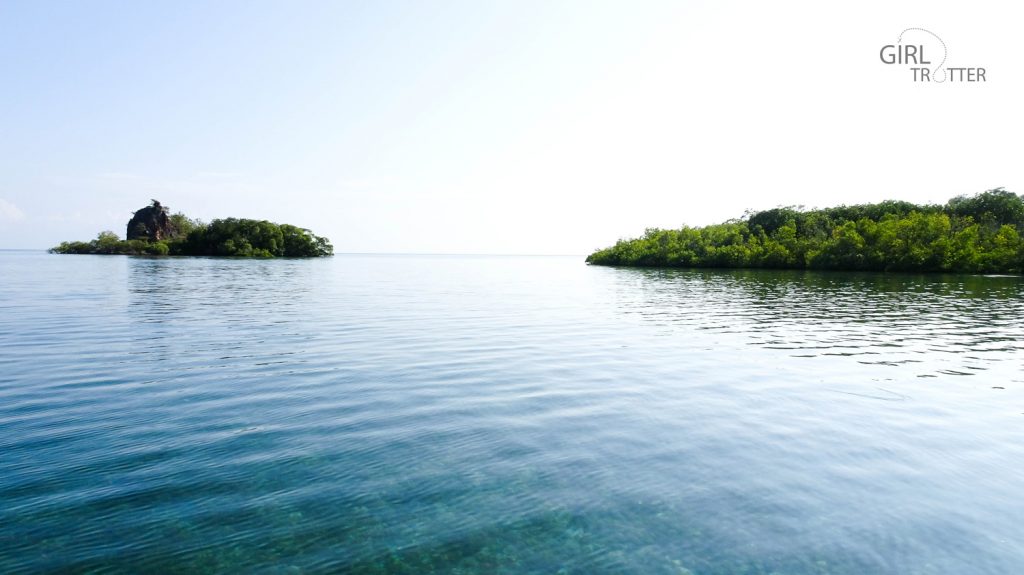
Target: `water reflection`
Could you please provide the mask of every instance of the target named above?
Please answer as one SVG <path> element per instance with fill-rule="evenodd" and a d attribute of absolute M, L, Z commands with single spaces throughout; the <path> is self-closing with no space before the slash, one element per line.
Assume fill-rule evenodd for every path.
<path fill-rule="evenodd" d="M 890 366 L 927 363 L 913 368 L 917 377 L 932 377 L 937 373 L 952 375 L 972 375 L 1024 348 L 1024 280 L 1019 277 L 960 276 L 748 270 L 670 270 L 614 269 L 616 306 L 624 315 L 634 314 L 676 332 L 707 331 L 716 334 L 735 334 L 750 345 L 787 351 L 790 357 L 847 356 L 862 364 Z M 947 359 L 937 363 L 935 354 Z"/>

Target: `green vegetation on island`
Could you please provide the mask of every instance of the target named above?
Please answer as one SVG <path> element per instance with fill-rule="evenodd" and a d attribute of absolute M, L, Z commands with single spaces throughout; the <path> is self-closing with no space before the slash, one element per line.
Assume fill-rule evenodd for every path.
<path fill-rule="evenodd" d="M 333 255 L 333 247 L 327 238 L 317 236 L 309 230 L 286 224 L 278 224 L 263 220 L 229 218 L 214 220 L 208 224 L 187 217 L 180 213 L 173 214 L 157 200 L 153 200 L 151 205 L 136 211 L 127 225 L 127 239 L 122 240 L 112 231 L 101 232 L 96 239 L 88 242 L 64 242 L 49 251 L 53 253 L 70 254 L 177 255 L 194 256 L 278 257 L 320 257 Z"/>
<path fill-rule="evenodd" d="M 596 251 L 585 259 L 590 264 L 606 265 L 669 267 L 710 267 L 944 272 L 1017 273 L 1024 272 L 1024 197 L 998 188 L 971 196 L 959 196 L 942 205 L 921 205 L 900 201 L 808 210 L 786 207 L 745 214 L 745 218 L 703 227 L 684 227 L 674 230 L 650 229 L 640 238 L 619 241 L 614 246 Z"/>

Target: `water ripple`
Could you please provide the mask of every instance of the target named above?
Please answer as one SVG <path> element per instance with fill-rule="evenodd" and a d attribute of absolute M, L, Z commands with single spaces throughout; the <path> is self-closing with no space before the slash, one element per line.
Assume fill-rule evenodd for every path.
<path fill-rule="evenodd" d="M 933 276 L 755 271 L 636 270 L 586 267 L 576 258 L 342 256 L 322 261 L 91 257 L 0 251 L 0 572 L 634 573 L 1010 573 L 1024 570 L 1022 482 L 1024 414 L 1024 284 L 1019 277 Z"/>

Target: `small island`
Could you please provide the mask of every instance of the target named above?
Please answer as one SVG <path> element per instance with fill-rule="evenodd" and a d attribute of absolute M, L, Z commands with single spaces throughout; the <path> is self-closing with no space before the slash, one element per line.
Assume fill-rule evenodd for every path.
<path fill-rule="evenodd" d="M 942 205 L 920 205 L 899 201 L 808 210 L 792 207 L 782 207 L 760 212 L 749 212 L 742 218 L 715 225 L 668 230 L 650 229 L 640 238 L 619 241 L 615 245 L 592 253 L 585 261 L 594 265 L 705 268 L 709 267 L 978 273 L 1021 273 L 1024 268 L 1024 198 L 1000 187 L 972 196 L 959 196 Z"/>
<path fill-rule="evenodd" d="M 179 213 L 171 214 L 167 206 L 153 199 L 150 205 L 134 212 L 126 227 L 126 239 L 122 240 L 112 231 L 103 231 L 92 241 L 64 242 L 48 251 L 61 254 L 105 254 L 140 255 L 220 256 L 269 258 L 278 257 L 321 257 L 333 255 L 333 247 L 327 238 L 316 236 L 310 230 L 287 224 L 278 224 L 263 220 L 230 218 L 214 220 L 207 224 Z"/>

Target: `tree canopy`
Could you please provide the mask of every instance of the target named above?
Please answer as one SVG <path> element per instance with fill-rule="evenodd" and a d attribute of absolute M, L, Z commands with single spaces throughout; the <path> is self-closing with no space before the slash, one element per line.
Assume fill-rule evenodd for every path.
<path fill-rule="evenodd" d="M 205 255 L 259 257 L 314 257 L 332 255 L 333 248 L 327 239 L 315 235 L 308 230 L 285 224 L 279 225 L 267 221 L 229 218 L 213 221 L 205 226 L 195 228 L 187 236 L 181 246 L 181 253 L 187 255 Z"/>
<path fill-rule="evenodd" d="M 785 207 L 747 214 L 743 219 L 702 227 L 684 227 L 674 230 L 648 229 L 642 237 L 619 241 L 613 246 L 593 252 L 586 260 L 590 264 L 665 267 L 728 267 L 943 272 L 1024 272 L 1024 197 L 998 188 L 971 196 L 959 196 L 942 205 L 920 205 L 899 201 L 808 210 Z"/>

